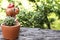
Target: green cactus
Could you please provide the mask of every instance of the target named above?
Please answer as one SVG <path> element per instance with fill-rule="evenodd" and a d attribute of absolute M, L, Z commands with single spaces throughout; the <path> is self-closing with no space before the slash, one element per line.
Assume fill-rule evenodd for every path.
<path fill-rule="evenodd" d="M 9 16 L 5 18 L 4 23 L 5 25 L 10 26 L 14 26 L 16 23 L 15 19 L 12 17 Z"/>

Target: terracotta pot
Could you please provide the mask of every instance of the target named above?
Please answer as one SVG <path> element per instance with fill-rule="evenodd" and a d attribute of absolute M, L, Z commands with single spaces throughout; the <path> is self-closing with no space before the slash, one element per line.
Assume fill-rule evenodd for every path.
<path fill-rule="evenodd" d="M 19 35 L 20 25 L 18 21 L 16 24 L 17 25 L 11 26 L 7 26 L 3 24 L 1 25 L 2 29 L 2 33 L 4 38 L 7 39 L 16 39 Z"/>

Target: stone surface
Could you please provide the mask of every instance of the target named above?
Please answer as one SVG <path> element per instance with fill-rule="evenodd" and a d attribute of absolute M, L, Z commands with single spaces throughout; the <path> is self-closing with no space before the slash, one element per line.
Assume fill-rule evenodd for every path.
<path fill-rule="evenodd" d="M 19 35 L 19 38 L 16 40 L 60 40 L 60 30 L 53 30 L 45 29 L 33 28 L 21 28 Z M 2 34 L 1 29 L 0 32 L 0 40 L 4 40 Z"/>

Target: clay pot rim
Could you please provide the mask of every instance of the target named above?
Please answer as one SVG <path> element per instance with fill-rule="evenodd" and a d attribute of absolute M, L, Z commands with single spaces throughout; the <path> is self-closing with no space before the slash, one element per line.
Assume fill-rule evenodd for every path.
<path fill-rule="evenodd" d="M 2 23 L 1 26 L 6 27 L 16 27 L 20 26 L 20 23 L 18 22 L 16 22 L 16 25 L 12 26 L 6 26 L 6 25 Z"/>

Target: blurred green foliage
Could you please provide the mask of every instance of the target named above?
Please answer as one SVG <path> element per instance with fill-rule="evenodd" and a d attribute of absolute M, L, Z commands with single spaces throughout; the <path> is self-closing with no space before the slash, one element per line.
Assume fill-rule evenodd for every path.
<path fill-rule="evenodd" d="M 31 8 L 28 8 L 26 9 L 23 4 L 23 2 L 20 2 L 23 0 L 17 1 L 19 0 L 8 0 L 9 4 L 10 2 L 14 2 L 16 7 L 17 5 L 20 9 L 20 11 L 18 15 L 17 14 L 17 18 L 20 23 L 22 27 L 26 27 L 39 28 L 45 29 L 46 28 L 60 30 L 57 28 L 60 28 L 59 24 L 60 25 L 59 23 L 60 19 L 60 0 L 27 0 L 29 5 L 32 5 L 32 10 L 29 9 Z M 2 11 L 4 10 L 3 8 Z M 25 0 L 25 2 L 26 2 L 26 1 Z M 27 4 L 26 3 L 26 5 L 27 5 Z M 29 12 L 29 10 L 30 10 L 30 11 Z M 56 27 L 56 25 L 57 25 L 57 26 Z"/>

